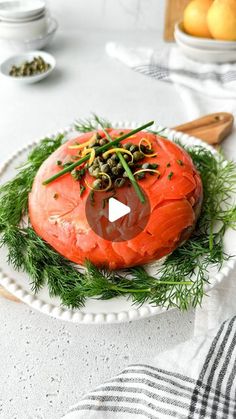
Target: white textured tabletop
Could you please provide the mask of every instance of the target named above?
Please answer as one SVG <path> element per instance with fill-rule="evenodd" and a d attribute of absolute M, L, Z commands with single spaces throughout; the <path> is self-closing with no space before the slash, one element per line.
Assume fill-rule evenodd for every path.
<path fill-rule="evenodd" d="M 124 2 L 113 0 L 114 9 L 109 8 L 106 1 L 98 1 L 90 21 L 90 9 L 96 3 L 91 1 L 64 2 L 60 1 L 50 3 L 55 13 L 59 18 L 61 28 L 49 50 L 57 58 L 57 69 L 53 75 L 41 83 L 29 86 L 17 86 L 0 78 L 0 142 L 1 146 L 0 163 L 18 147 L 68 124 L 76 117 L 86 117 L 93 111 L 112 120 L 127 120 L 144 122 L 153 118 L 162 125 L 173 126 L 197 115 L 199 109 L 191 113 L 172 85 L 146 78 L 111 60 L 105 55 L 104 44 L 110 40 L 117 40 L 133 45 L 143 45 L 162 46 L 163 0 L 157 6 L 153 0 L 147 1 L 130 0 L 128 9 Z M 174 310 L 160 316 L 127 324 L 101 326 L 77 325 L 56 320 L 34 311 L 21 303 L 15 303 L 0 299 L 0 351 L 1 357 L 0 388 L 0 419 L 57 419 L 85 392 L 119 371 L 129 363 L 146 362 L 161 351 L 189 338 L 193 330 L 194 312 L 182 313 Z M 98 22 L 102 15 L 104 19 L 103 24 Z"/>

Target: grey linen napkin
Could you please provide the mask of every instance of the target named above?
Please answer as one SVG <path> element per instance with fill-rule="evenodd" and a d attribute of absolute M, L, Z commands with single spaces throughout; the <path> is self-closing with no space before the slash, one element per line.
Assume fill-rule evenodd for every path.
<path fill-rule="evenodd" d="M 236 382 L 235 378 L 236 372 L 236 316 L 222 323 L 218 330 L 211 330 L 206 336 L 198 336 L 177 346 L 171 350 L 159 355 L 150 365 L 131 365 L 118 375 L 88 394 L 65 415 L 63 419 L 139 419 L 143 418 L 154 419 L 170 418 L 193 419 L 231 419 L 236 418 Z"/>
<path fill-rule="evenodd" d="M 229 99 L 236 98 L 236 63 L 217 64 L 196 62 L 185 57 L 181 52 L 178 47 L 164 48 L 155 51 L 151 48 L 146 48 L 142 47 L 136 48 L 132 48 L 112 42 L 106 44 L 106 51 L 109 56 L 120 61 L 135 71 L 158 80 L 161 80 L 184 86 L 213 97 L 217 97 L 223 99 Z"/>

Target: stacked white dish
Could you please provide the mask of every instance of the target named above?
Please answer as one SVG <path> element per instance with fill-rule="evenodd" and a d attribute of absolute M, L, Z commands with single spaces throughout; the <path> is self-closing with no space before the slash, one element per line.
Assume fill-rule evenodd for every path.
<path fill-rule="evenodd" d="M 0 41 L 11 48 L 11 49 L 24 51 L 37 48 L 39 49 L 45 46 L 52 38 L 57 28 L 57 22 L 50 17 L 44 0 L 0 0 Z"/>
<path fill-rule="evenodd" d="M 176 24 L 175 29 L 175 39 L 183 54 L 187 57 L 193 60 L 202 62 L 215 63 L 219 63 L 232 62 L 236 61 L 236 41 L 228 41 L 218 40 L 207 38 L 202 38 L 189 35 L 184 31 L 183 23 L 181 22 Z"/>

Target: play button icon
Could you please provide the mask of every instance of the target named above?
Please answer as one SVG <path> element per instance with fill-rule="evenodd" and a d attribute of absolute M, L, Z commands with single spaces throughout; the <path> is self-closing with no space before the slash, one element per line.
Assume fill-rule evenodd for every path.
<path fill-rule="evenodd" d="M 126 205 L 114 198 L 110 198 L 108 202 L 108 220 L 111 222 L 117 221 L 117 220 L 126 215 L 130 213 L 131 210 L 129 206 Z"/>
<path fill-rule="evenodd" d="M 134 189 L 131 185 L 124 186 L 110 191 L 94 191 L 88 195 L 85 208 L 87 221 L 93 231 L 99 236 L 108 241 L 119 242 L 130 240 L 142 232 L 148 222 L 150 214 L 150 205 L 148 197 L 142 188 L 142 191 L 145 198 L 145 203 L 141 202 Z"/>

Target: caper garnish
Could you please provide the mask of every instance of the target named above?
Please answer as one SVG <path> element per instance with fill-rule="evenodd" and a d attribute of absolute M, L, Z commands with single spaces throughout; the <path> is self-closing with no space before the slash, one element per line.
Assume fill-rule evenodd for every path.
<path fill-rule="evenodd" d="M 118 187 L 122 187 L 125 183 L 125 179 L 121 178 L 117 178 L 114 182 L 114 186 L 120 188 Z"/>
<path fill-rule="evenodd" d="M 150 168 L 152 169 L 156 169 L 160 166 L 159 165 L 155 163 L 151 163 L 153 164 L 150 164 Z"/>
<path fill-rule="evenodd" d="M 91 173 L 93 177 L 98 177 L 100 172 L 100 170 L 101 169 L 97 168 L 95 169 L 94 169 L 92 173 Z"/>
<path fill-rule="evenodd" d="M 132 145 L 133 144 L 129 142 L 125 144 L 124 147 L 126 150 L 129 150 Z"/>
<path fill-rule="evenodd" d="M 101 189 L 102 185 L 102 180 L 100 179 L 96 179 L 93 183 L 92 185 L 93 189 Z"/>
<path fill-rule="evenodd" d="M 113 167 L 111 170 L 114 175 L 118 175 L 119 173 L 119 169 L 117 167 Z"/>
<path fill-rule="evenodd" d="M 90 175 L 92 175 L 95 169 L 94 166 L 90 166 L 88 169 Z"/>
<path fill-rule="evenodd" d="M 9 75 L 10 75 L 14 77 L 22 77 L 34 75 L 48 71 L 51 67 L 51 65 L 50 64 L 45 62 L 43 58 L 39 56 L 40 57 L 36 57 L 31 61 L 27 62 L 27 61 L 18 66 L 14 65 L 10 68 Z"/>
<path fill-rule="evenodd" d="M 127 154 L 124 154 L 123 158 L 127 161 L 129 161 L 131 157 Z"/>
<path fill-rule="evenodd" d="M 138 173 L 136 176 L 137 179 L 143 179 L 145 177 L 145 173 Z"/>
<path fill-rule="evenodd" d="M 118 159 L 117 155 L 114 153 L 113 155 L 112 153 L 111 159 L 117 161 Z"/>
<path fill-rule="evenodd" d="M 151 168 L 149 163 L 145 163 L 142 165 L 142 169 L 150 169 Z"/>
<path fill-rule="evenodd" d="M 134 144 L 132 144 L 129 149 L 132 153 L 138 150 L 138 146 L 137 146 Z"/>
<path fill-rule="evenodd" d="M 107 164 L 102 164 L 101 167 L 101 171 L 105 173 L 108 173 L 110 169 L 109 165 Z"/>
<path fill-rule="evenodd" d="M 99 141 L 99 145 L 102 146 L 106 144 L 107 142 L 107 140 L 105 139 L 100 139 Z"/>
<path fill-rule="evenodd" d="M 116 164 L 115 160 L 110 158 L 107 160 L 108 165 L 111 167 L 111 168 L 115 166 Z"/>
<path fill-rule="evenodd" d="M 133 159 L 136 161 L 138 161 L 144 158 L 144 157 L 143 153 L 139 151 L 135 151 L 133 154 Z"/>

